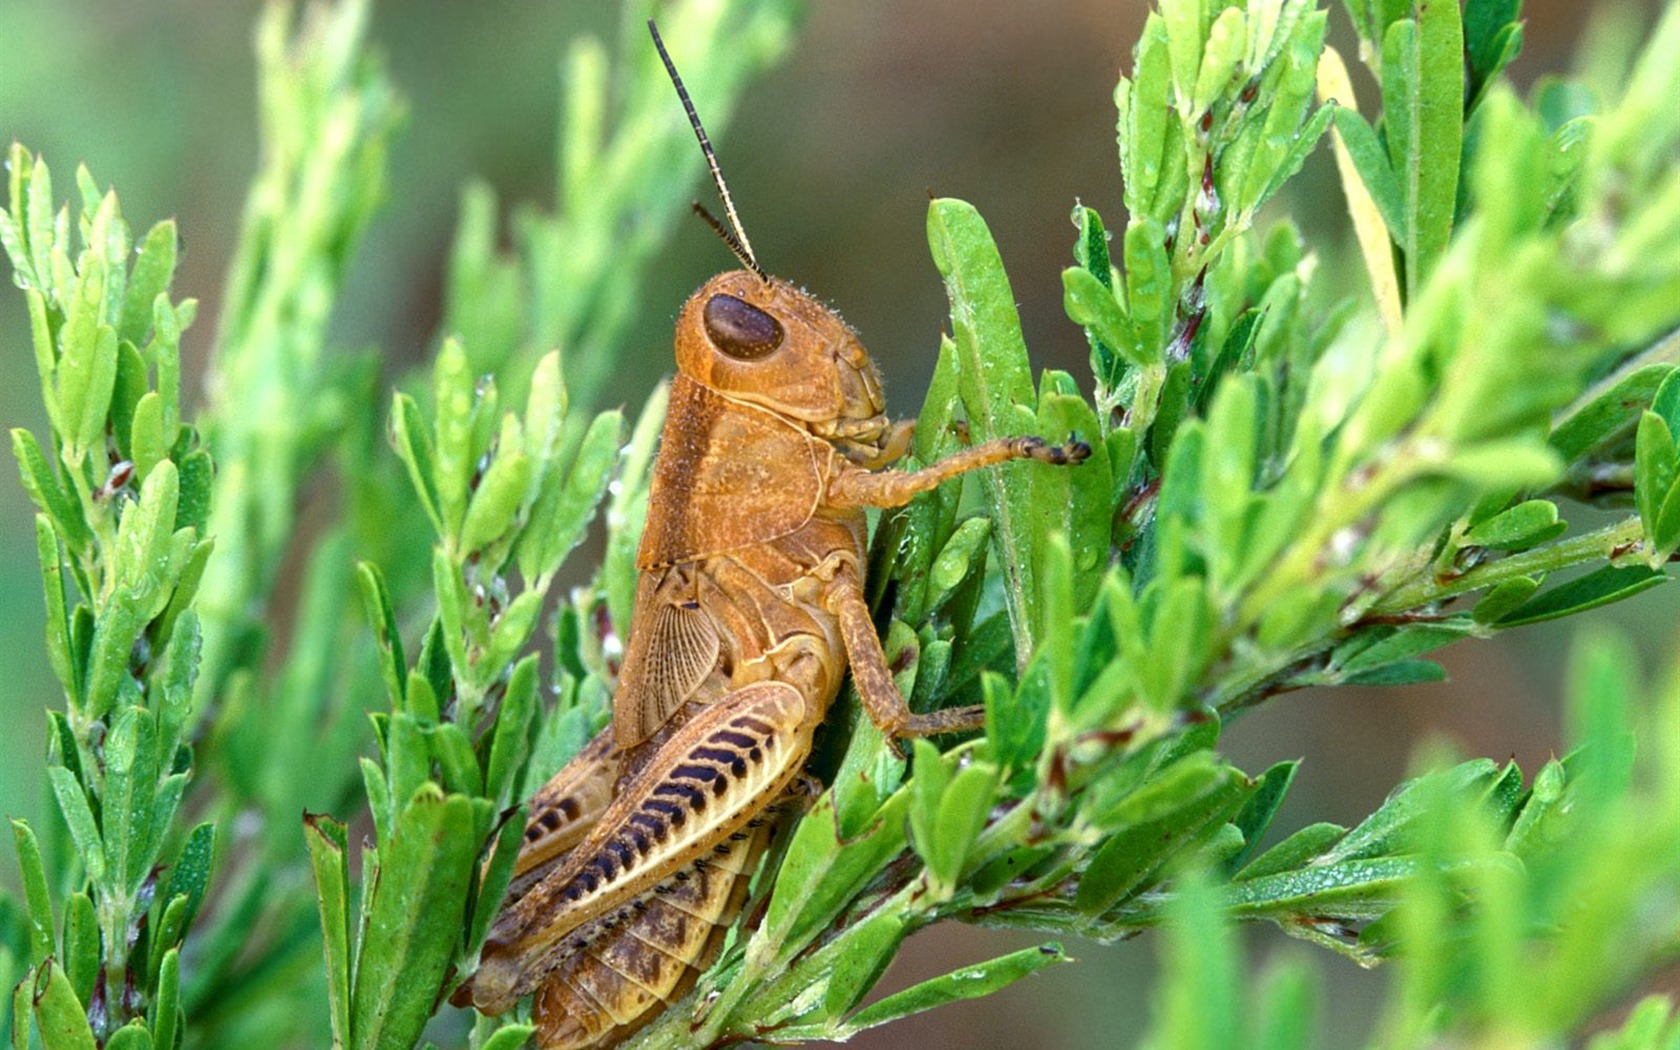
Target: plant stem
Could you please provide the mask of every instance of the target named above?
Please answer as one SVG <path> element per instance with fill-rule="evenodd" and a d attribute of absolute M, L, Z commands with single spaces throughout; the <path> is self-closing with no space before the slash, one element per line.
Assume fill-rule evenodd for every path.
<path fill-rule="evenodd" d="M 1520 577 L 1546 573 L 1602 558 L 1613 562 L 1624 553 L 1637 547 L 1643 537 L 1642 525 L 1636 515 L 1610 526 L 1479 565 L 1460 575 L 1449 579 L 1427 576 L 1397 588 L 1375 604 L 1368 612 L 1381 615 L 1403 612 L 1486 588 Z"/>

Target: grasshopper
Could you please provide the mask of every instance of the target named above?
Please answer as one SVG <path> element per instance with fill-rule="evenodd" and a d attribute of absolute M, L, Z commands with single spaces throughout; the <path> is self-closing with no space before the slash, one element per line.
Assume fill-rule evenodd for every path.
<path fill-rule="evenodd" d="M 707 281 L 679 312 L 674 343 L 678 371 L 654 467 L 632 621 L 608 726 L 534 796 L 509 892 L 457 1002 L 498 1014 L 531 992 L 539 1046 L 547 1049 L 613 1046 L 681 997 L 715 958 L 781 812 L 800 795 L 801 767 L 849 666 L 866 715 L 892 739 L 978 729 L 984 721 L 978 706 L 913 714 L 894 683 L 865 599 L 866 508 L 892 508 L 969 470 L 1022 458 L 1053 464 L 1078 464 L 1091 450 L 1079 441 L 1057 446 L 1033 436 L 988 440 L 914 472 L 884 469 L 908 449 L 914 423 L 887 419 L 878 372 L 854 332 L 827 306 L 759 266 L 692 102 L 651 20 L 652 37 L 696 134 L 730 222 L 729 228 L 694 205 L 745 266 Z"/>

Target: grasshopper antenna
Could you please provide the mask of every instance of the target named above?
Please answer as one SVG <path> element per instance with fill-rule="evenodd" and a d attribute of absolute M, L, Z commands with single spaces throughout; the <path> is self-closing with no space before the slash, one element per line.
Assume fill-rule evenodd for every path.
<path fill-rule="evenodd" d="M 769 276 L 758 262 L 743 228 L 724 179 L 714 151 L 689 94 L 665 46 L 653 18 L 647 24 L 655 46 L 682 103 L 702 151 L 724 207 L 729 223 L 728 229 L 697 201 L 693 203 L 694 209 L 726 243 L 741 262 L 768 284 Z"/>

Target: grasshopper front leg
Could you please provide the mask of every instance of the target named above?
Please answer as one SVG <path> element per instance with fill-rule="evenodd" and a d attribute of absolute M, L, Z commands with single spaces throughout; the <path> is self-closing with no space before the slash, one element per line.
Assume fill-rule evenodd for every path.
<path fill-rule="evenodd" d="M 975 731 L 984 726 L 984 708 L 978 705 L 920 713 L 912 712 L 895 684 L 858 578 L 850 567 L 843 567 L 835 576 L 827 595 L 829 608 L 838 619 L 854 682 L 869 719 L 890 739 Z M 1074 439 L 1063 445 L 1052 445 L 1036 435 L 995 439 L 963 450 L 916 471 L 872 471 L 855 467 L 840 472 L 829 482 L 829 500 L 841 506 L 898 507 L 949 479 L 978 468 L 1024 458 L 1055 465 L 1081 464 L 1092 452 L 1088 444 Z"/>
<path fill-rule="evenodd" d="M 1071 465 L 1083 462 L 1092 451 L 1084 441 L 1073 440 L 1063 445 L 1052 445 L 1036 435 L 994 439 L 959 451 L 924 468 L 913 471 L 871 471 L 859 468 L 843 469 L 831 479 L 828 489 L 829 500 L 836 505 L 881 508 L 902 506 L 919 494 L 933 489 L 943 482 L 972 470 L 1019 459 L 1030 459 L 1054 465 Z"/>

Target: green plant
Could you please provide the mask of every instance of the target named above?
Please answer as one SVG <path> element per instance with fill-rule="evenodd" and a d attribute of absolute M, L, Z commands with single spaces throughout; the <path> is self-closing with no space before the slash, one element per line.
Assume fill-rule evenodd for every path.
<path fill-rule="evenodd" d="M 1346 0 L 1382 105 L 1362 116 L 1342 61 L 1323 45 L 1329 13 L 1301 0 L 1160 0 L 1115 95 L 1126 220 L 1112 240 L 1095 210 L 1078 206 L 1063 304 L 1089 341 L 1094 398 L 1068 373 L 1033 374 L 1001 257 L 974 207 L 935 199 L 926 232 L 952 311 L 910 458 L 929 463 L 967 441 L 1021 433 L 1088 439 L 1095 455 L 1077 471 L 1014 464 L 945 488 L 876 522 L 869 575 L 881 636 L 914 707 L 985 703 L 986 734 L 899 757 L 845 699 L 811 767 L 826 785 L 760 870 L 756 911 L 694 993 L 636 1037 L 643 1047 L 835 1038 L 1002 986 L 1068 957 L 1053 941 L 862 1004 L 908 934 L 942 920 L 1113 940 L 1165 923 L 1169 963 L 1151 1046 L 1308 1045 L 1312 981 L 1297 966 L 1249 998 L 1226 921 L 1264 921 L 1365 964 L 1397 955 L 1400 977 L 1375 1043 L 1527 1045 L 1582 1035 L 1595 1012 L 1677 952 L 1673 926 L 1641 921 L 1677 888 L 1673 696 L 1646 715 L 1612 642 L 1585 647 L 1573 696 L 1573 753 L 1524 784 L 1514 767 L 1432 762 L 1357 827 L 1315 824 L 1259 849 L 1296 766 L 1246 775 L 1217 754 L 1225 719 L 1305 685 L 1428 681 L 1439 646 L 1617 601 L 1659 584 L 1680 541 L 1680 165 L 1680 7 L 1670 3 L 1641 53 L 1610 84 L 1546 81 L 1525 104 L 1500 76 L 1522 40 L 1517 0 L 1446 5 Z M 636 307 L 639 271 L 679 212 L 699 163 L 630 3 L 615 69 L 599 43 L 571 49 L 556 211 L 520 215 L 506 255 L 488 190 L 469 189 L 448 273 L 445 328 L 426 384 L 403 379 L 387 413 L 377 358 L 324 352 L 348 257 L 374 215 L 401 101 L 365 45 L 367 4 L 346 0 L 291 28 L 287 8 L 271 4 L 259 30 L 265 146 L 218 332 L 211 397 L 191 424 L 180 411 L 179 335 L 195 310 L 170 298 L 176 235 L 164 222 L 133 246 L 114 199 L 81 173 L 77 225 L 54 198 L 47 165 L 15 146 L 0 236 L 27 301 L 50 436 L 13 435 L 37 521 L 51 658 L 66 696 L 47 763 L 57 811 L 42 835 L 15 824 L 25 899 L 0 903 L 0 965 L 21 976 L 9 1026 L 15 1046 L 414 1046 L 428 1037 L 508 1050 L 529 1038 L 518 1019 L 431 1018 L 482 940 L 520 837 L 519 802 L 600 726 L 629 617 L 647 473 L 665 402 L 656 390 L 625 443 L 620 412 L 584 412 Z M 659 17 L 716 132 L 733 94 L 786 48 L 795 12 L 788 2 L 672 3 Z M 1337 298 L 1293 225 L 1258 219 L 1331 130 L 1370 292 Z M 589 582 L 558 598 L 550 661 L 530 650 L 558 571 L 604 500 L 605 553 Z M 325 472 L 340 479 L 336 520 L 301 536 L 299 487 Z M 1653 1002 L 1602 1045 L 1672 1046 L 1671 1006 Z M 287 631 L 276 588 L 300 547 L 308 563 Z M 358 865 L 344 824 L 303 811 L 371 817 Z M 1577 525 L 1583 499 L 1615 509 L 1609 524 Z M 186 831 L 179 807 L 214 820 Z"/>

